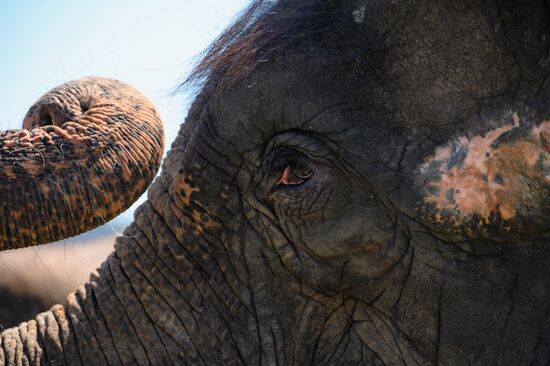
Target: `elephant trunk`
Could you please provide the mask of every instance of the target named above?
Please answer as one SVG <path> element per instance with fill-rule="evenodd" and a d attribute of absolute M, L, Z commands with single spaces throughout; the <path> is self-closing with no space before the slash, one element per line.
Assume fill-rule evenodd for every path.
<path fill-rule="evenodd" d="M 147 187 L 154 177 L 160 165 L 163 149 L 163 132 L 161 120 L 151 103 L 140 93 L 132 87 L 118 81 L 101 78 L 86 78 L 61 85 L 40 98 L 30 109 L 23 122 L 23 129 L 0 132 L 0 250 L 46 243 L 76 235 L 104 223 L 129 207 Z"/>
<path fill-rule="evenodd" d="M 136 210 L 135 220 L 116 241 L 114 251 L 91 276 L 88 282 L 69 295 L 64 305 L 57 305 L 33 319 L 0 333 L 0 365 L 54 364 L 93 365 L 170 365 L 174 364 L 213 365 L 222 363 L 239 364 L 257 364 L 260 346 L 255 329 L 259 329 L 245 255 L 240 228 L 244 218 L 238 188 L 231 184 L 231 175 L 219 177 L 219 167 L 224 158 L 215 156 L 208 160 L 201 153 L 213 151 L 206 139 L 212 131 L 198 118 L 208 98 L 204 95 L 192 108 L 163 166 L 163 171 L 148 191 L 149 199 Z M 263 278 L 273 275 L 265 266 L 259 266 L 254 275 Z M 246 257 L 264 263 L 260 257 Z M 212 192 L 219 192 L 220 196 L 212 196 Z"/>

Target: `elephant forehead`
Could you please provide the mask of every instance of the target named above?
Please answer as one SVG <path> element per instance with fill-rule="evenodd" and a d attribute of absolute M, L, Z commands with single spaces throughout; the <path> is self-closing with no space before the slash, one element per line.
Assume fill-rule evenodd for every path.
<path fill-rule="evenodd" d="M 325 134 L 340 130 L 350 124 L 357 122 L 342 117 L 345 111 L 360 104 L 365 99 L 356 97 L 359 89 L 355 86 L 359 81 L 351 76 L 345 67 L 327 73 L 314 66 L 306 70 L 296 69 L 296 61 L 277 60 L 268 66 L 257 70 L 229 90 L 220 93 L 215 115 L 221 124 L 220 128 L 228 134 L 246 133 L 248 138 L 255 142 L 263 141 L 268 137 L 284 131 L 294 129 L 309 130 Z"/>
<path fill-rule="evenodd" d="M 375 105 L 386 110 L 391 119 L 406 125 L 420 127 L 446 126 L 472 109 L 476 99 L 501 94 L 509 84 L 509 79 L 517 76 L 511 55 L 500 46 L 501 36 L 494 32 L 494 24 L 484 14 L 469 10 L 457 13 L 453 7 L 440 4 L 420 5 L 392 2 L 386 3 L 357 1 L 344 9 L 335 39 L 321 41 L 304 36 L 302 41 L 274 52 L 260 62 L 230 93 L 224 91 L 225 109 L 241 117 L 241 122 L 256 124 L 275 118 L 278 126 L 286 127 L 284 123 L 298 123 L 332 105 L 353 102 L 363 108 Z M 406 10 L 411 19 L 406 22 L 398 16 Z M 248 61 L 239 59 L 236 63 Z M 351 28 L 347 23 L 356 25 Z"/>

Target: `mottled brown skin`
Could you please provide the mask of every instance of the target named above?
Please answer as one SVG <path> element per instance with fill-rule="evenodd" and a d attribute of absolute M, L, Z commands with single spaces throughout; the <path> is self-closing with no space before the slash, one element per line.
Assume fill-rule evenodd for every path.
<path fill-rule="evenodd" d="M 546 365 L 550 359 L 550 259 L 547 165 L 547 140 L 550 117 L 550 7 L 547 0 L 398 1 L 336 0 L 259 0 L 211 49 L 194 74 L 205 81 L 163 164 L 162 173 L 150 187 L 147 201 L 136 211 L 135 220 L 116 241 L 115 250 L 85 285 L 69 296 L 66 303 L 2 333 L 0 349 L 5 364 L 150 365 Z M 439 220 L 437 207 L 455 206 L 468 221 Z M 473 178 L 479 197 L 437 191 L 464 187 Z M 457 140 L 466 150 L 456 156 L 448 148 Z M 485 220 L 492 210 L 499 220 Z M 502 189 L 514 195 L 505 199 Z"/>
<path fill-rule="evenodd" d="M 529 235 L 531 239 L 547 234 L 546 220 L 550 212 L 550 158 L 547 142 L 550 122 L 544 120 L 537 124 L 524 121 L 520 124 L 518 113 L 512 113 L 510 123 L 488 131 L 482 135 L 469 138 L 462 136 L 437 149 L 420 168 L 418 184 L 419 190 L 425 192 L 422 210 L 439 229 L 450 233 L 472 237 L 481 235 L 489 236 L 494 240 L 508 240 L 517 234 Z"/>
<path fill-rule="evenodd" d="M 143 193 L 158 171 L 163 151 L 163 132 L 161 120 L 153 105 L 136 89 L 118 81 L 101 78 L 87 78 L 64 84 L 52 90 L 42 97 L 31 107 L 24 120 L 23 129 L 0 132 L 0 249 L 8 249 L 51 242 L 79 234 L 104 223 L 126 209 Z"/>

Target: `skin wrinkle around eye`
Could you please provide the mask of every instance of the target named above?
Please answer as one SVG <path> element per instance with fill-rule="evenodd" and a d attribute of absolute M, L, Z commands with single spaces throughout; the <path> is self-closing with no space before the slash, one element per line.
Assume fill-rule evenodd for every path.
<path fill-rule="evenodd" d="M 327 163 L 317 161 L 300 153 L 295 154 L 292 150 L 289 155 L 287 150 L 283 150 L 281 153 L 269 157 L 268 166 L 266 175 L 271 178 L 261 184 L 266 186 L 269 191 L 266 197 L 267 202 L 274 206 L 277 203 L 284 205 L 287 213 L 291 210 L 297 210 L 300 216 L 311 215 L 323 207 L 318 200 L 322 197 L 327 197 L 323 193 L 328 187 L 332 187 L 335 183 L 330 183 L 333 179 L 331 171 L 335 168 Z M 278 162 L 279 158 L 282 162 Z"/>
<path fill-rule="evenodd" d="M 262 158 L 262 162 L 258 171 L 255 175 L 256 186 L 260 197 L 266 199 L 269 193 L 274 191 L 278 188 L 290 188 L 299 184 L 279 184 L 286 170 L 290 166 L 296 166 L 300 169 L 310 169 L 310 162 L 316 161 L 329 163 L 330 159 L 326 157 L 332 154 L 329 148 L 325 146 L 322 142 L 312 138 L 307 134 L 295 131 L 288 131 L 276 136 L 268 143 Z M 297 179 L 304 179 L 304 184 L 311 176 L 302 176 Z"/>
<path fill-rule="evenodd" d="M 324 197 L 322 205 L 326 204 L 332 193 L 323 195 L 322 184 L 315 184 L 310 180 L 319 176 L 320 172 L 314 166 L 318 164 L 309 155 L 310 151 L 304 151 L 300 148 L 306 146 L 310 148 L 316 145 L 310 143 L 291 145 L 285 136 L 277 136 L 267 149 L 257 177 L 257 186 L 265 193 L 259 195 L 275 212 L 281 225 L 285 226 L 292 221 L 289 216 L 296 216 L 304 224 L 303 217 L 323 208 L 321 207 L 315 208 L 317 202 Z M 277 137 L 283 137 L 280 145 L 276 142 Z M 298 173 L 291 171 L 297 166 Z M 304 183 L 312 183 L 306 188 Z M 310 154 L 320 156 L 319 152 Z M 295 184 L 289 184 L 293 178 Z M 299 137 L 296 142 L 303 142 Z M 281 164 L 277 159 L 283 159 Z M 286 132 L 293 136 L 293 132 Z M 283 211 L 286 215 L 280 215 Z"/>
<path fill-rule="evenodd" d="M 296 274 L 306 280 L 313 287 L 330 291 L 349 291 L 364 294 L 365 278 L 381 278 L 403 257 L 401 252 L 407 248 L 401 241 L 397 244 L 388 246 L 387 233 L 394 232 L 394 228 L 386 227 L 388 222 L 381 219 L 375 212 L 380 203 L 372 192 L 364 189 L 362 177 L 339 156 L 330 141 L 325 141 L 321 135 L 292 130 L 278 135 L 269 142 L 255 176 L 256 196 L 260 207 L 265 206 L 273 215 L 273 219 L 294 251 L 296 257 L 283 258 L 284 262 L 296 269 Z M 280 185 L 274 190 L 270 189 L 279 179 L 290 164 L 287 162 L 289 149 L 305 155 L 314 174 L 302 184 L 289 186 Z M 278 164 L 277 159 L 283 159 Z"/>

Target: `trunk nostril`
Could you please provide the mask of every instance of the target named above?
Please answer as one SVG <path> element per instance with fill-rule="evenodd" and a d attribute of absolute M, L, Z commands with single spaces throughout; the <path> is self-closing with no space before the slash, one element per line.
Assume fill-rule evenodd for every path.
<path fill-rule="evenodd" d="M 39 121 L 39 125 L 42 126 L 53 125 L 53 118 L 51 114 L 47 111 L 43 111 L 45 110 L 41 111 Z"/>
<path fill-rule="evenodd" d="M 89 105 L 88 102 L 80 101 L 80 108 L 82 113 L 86 113 L 89 109 Z"/>
<path fill-rule="evenodd" d="M 33 127 L 48 126 L 50 125 L 63 126 L 64 123 L 72 120 L 81 114 L 80 110 L 81 108 L 80 104 L 74 105 L 65 105 L 53 103 L 49 103 L 41 106 L 39 111 L 38 116 L 36 123 Z"/>

